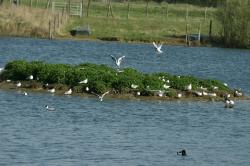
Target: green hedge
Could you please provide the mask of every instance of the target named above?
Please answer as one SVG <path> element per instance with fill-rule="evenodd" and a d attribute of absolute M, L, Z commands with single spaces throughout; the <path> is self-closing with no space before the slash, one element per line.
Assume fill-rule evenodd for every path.
<path fill-rule="evenodd" d="M 8 79 L 16 81 L 19 80 L 19 81 L 26 80 L 29 75 L 33 75 L 35 80 L 42 83 L 57 84 L 61 84 L 73 87 L 75 91 L 80 92 L 84 92 L 86 87 L 89 87 L 90 91 L 98 93 L 102 93 L 108 90 L 113 90 L 121 94 L 125 93 L 129 93 L 139 91 L 144 95 L 153 95 L 155 90 L 165 90 L 167 95 L 172 96 L 177 91 L 184 91 L 187 85 L 191 83 L 194 90 L 199 89 L 201 86 L 208 89 L 210 91 L 214 91 L 213 87 L 216 86 L 221 90 L 230 92 L 230 89 L 224 85 L 220 81 L 214 80 L 207 80 L 196 78 L 192 76 L 180 76 L 180 77 L 166 73 L 162 73 L 144 74 L 136 70 L 131 68 L 127 68 L 122 71 L 124 72 L 117 72 L 116 69 L 103 65 L 91 64 L 87 63 L 73 66 L 74 65 L 60 64 L 47 64 L 43 62 L 37 61 L 29 62 L 22 60 L 17 60 L 10 62 L 5 66 L 5 70 L 1 73 L 0 78 L 2 80 L 6 80 Z M 88 78 L 88 84 L 79 84 L 79 82 Z M 164 89 L 163 84 L 169 85 L 171 89 Z M 134 89 L 130 86 L 133 84 L 138 86 L 138 88 Z M 169 83 L 166 81 L 169 80 Z"/>

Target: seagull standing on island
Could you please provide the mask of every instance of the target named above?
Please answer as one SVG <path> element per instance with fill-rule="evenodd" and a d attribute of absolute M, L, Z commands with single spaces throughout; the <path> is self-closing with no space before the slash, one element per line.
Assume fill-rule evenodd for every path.
<path fill-rule="evenodd" d="M 63 94 L 67 95 L 71 95 L 72 93 L 72 89 L 70 89 Z"/>
<path fill-rule="evenodd" d="M 101 95 L 97 94 L 93 92 L 90 92 L 93 94 L 97 96 L 98 96 L 100 101 L 103 101 L 103 97 L 110 92 L 108 91 L 104 93 Z"/>
<path fill-rule="evenodd" d="M 120 68 L 121 63 L 122 61 L 125 57 L 126 56 L 122 56 L 117 59 L 117 58 L 112 55 L 110 55 L 111 57 L 115 62 L 118 68 Z"/>
<path fill-rule="evenodd" d="M 157 45 L 154 41 L 153 43 L 153 47 L 154 46 L 158 54 L 159 52 L 159 54 L 164 52 L 161 50 L 162 44 Z"/>

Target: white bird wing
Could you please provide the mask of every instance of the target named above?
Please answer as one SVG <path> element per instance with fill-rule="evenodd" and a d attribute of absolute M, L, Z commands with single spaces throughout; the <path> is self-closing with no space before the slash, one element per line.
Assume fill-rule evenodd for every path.
<path fill-rule="evenodd" d="M 125 57 L 125 56 L 121 56 L 123 57 L 118 58 L 117 63 L 119 66 L 121 62 Z"/>
<path fill-rule="evenodd" d="M 93 92 L 90 92 L 93 94 L 99 97 L 101 97 L 101 96 Z"/>
<path fill-rule="evenodd" d="M 161 44 L 157 46 L 159 50 L 161 50 L 162 44 Z"/>
<path fill-rule="evenodd" d="M 153 43 L 154 46 L 157 50 L 158 47 L 156 43 L 154 41 Z"/>
<path fill-rule="evenodd" d="M 112 55 L 110 55 L 112 59 L 116 62 L 117 62 L 117 58 Z"/>
<path fill-rule="evenodd" d="M 103 93 L 101 97 L 103 98 L 105 95 L 109 93 L 109 91 L 105 92 L 104 95 Z"/>

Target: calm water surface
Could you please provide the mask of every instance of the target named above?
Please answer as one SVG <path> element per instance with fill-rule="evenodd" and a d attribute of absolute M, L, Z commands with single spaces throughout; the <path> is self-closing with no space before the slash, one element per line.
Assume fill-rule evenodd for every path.
<path fill-rule="evenodd" d="M 23 96 L 17 91 L 0 91 L 0 165 L 109 165 L 163 165 L 204 166 L 208 165 L 233 166 L 237 165 L 246 166 L 250 165 L 250 101 L 237 101 L 234 109 L 225 109 L 223 103 L 217 102 L 160 101 L 118 100 L 105 98 L 103 102 L 99 102 L 96 98 L 57 96 L 39 93 L 31 93 L 27 96 Z M 193 75 L 204 78 L 218 79 L 229 84 L 229 86 L 241 88 L 250 96 L 250 51 L 216 48 L 197 48 L 177 46 L 163 46 L 164 54 L 155 55 L 152 45 L 146 44 L 125 44 L 113 42 L 66 41 L 19 38 L 0 38 L 0 68 L 13 59 L 42 60 L 51 63 L 66 63 L 75 64 L 88 62 L 93 63 L 106 64 L 110 66 L 114 66 L 109 54 L 126 56 L 123 66 L 135 68 L 143 72 L 156 72 L 160 71 L 183 75 Z M 176 152 L 184 148 L 187 150 L 188 156 L 184 157 L 177 156 Z M 44 109 L 44 105 L 50 105 L 57 109 L 53 112 L 48 112 Z"/>

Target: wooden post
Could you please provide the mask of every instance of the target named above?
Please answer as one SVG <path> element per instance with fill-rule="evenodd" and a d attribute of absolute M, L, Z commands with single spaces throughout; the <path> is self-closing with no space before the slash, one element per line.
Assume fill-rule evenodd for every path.
<path fill-rule="evenodd" d="M 57 28 L 60 29 L 60 13 L 58 13 L 57 22 Z"/>
<path fill-rule="evenodd" d="M 55 35 L 56 29 L 56 16 L 54 16 L 54 21 L 53 32 Z"/>
<path fill-rule="evenodd" d="M 210 20 L 209 31 L 209 37 L 211 40 L 212 32 L 212 20 Z"/>
<path fill-rule="evenodd" d="M 188 6 L 186 6 L 186 15 L 185 19 L 188 20 L 189 14 Z"/>
<path fill-rule="evenodd" d="M 30 7 L 32 7 L 32 0 L 30 0 Z"/>
<path fill-rule="evenodd" d="M 130 3 L 128 1 L 127 10 L 127 19 L 129 19 L 130 6 Z"/>
<path fill-rule="evenodd" d="M 70 17 L 71 5 L 71 0 L 68 0 L 68 13 Z"/>
<path fill-rule="evenodd" d="M 87 9 L 87 18 L 89 16 L 89 12 L 90 4 L 91 0 L 88 0 Z"/>
<path fill-rule="evenodd" d="M 51 1 L 52 0 L 47 0 L 46 10 L 47 9 L 48 9 L 50 5 Z"/>
<path fill-rule="evenodd" d="M 169 8 L 169 4 L 167 2 L 166 14 L 167 19 L 168 18 Z"/>
<path fill-rule="evenodd" d="M 149 0 L 146 0 L 146 16 L 148 16 L 148 10 Z"/>
<path fill-rule="evenodd" d="M 49 23 L 49 39 L 52 39 L 52 24 L 50 20 Z"/>
<path fill-rule="evenodd" d="M 199 23 L 198 32 L 198 41 L 200 45 L 201 32 L 201 22 Z"/>
<path fill-rule="evenodd" d="M 84 9 L 83 11 L 84 5 L 84 0 L 82 0 L 82 4 L 81 13 L 82 11 L 81 16 L 85 15 L 84 14 Z"/>
<path fill-rule="evenodd" d="M 205 9 L 204 15 L 204 19 L 206 22 L 207 12 L 207 6 Z"/>
<path fill-rule="evenodd" d="M 189 46 L 189 42 L 188 29 L 188 23 L 186 23 L 186 45 Z"/>

